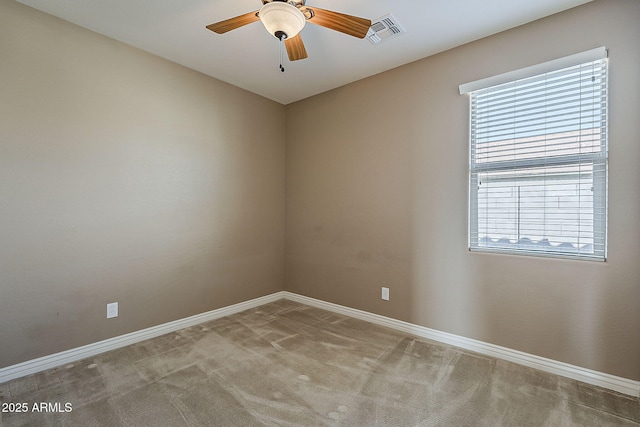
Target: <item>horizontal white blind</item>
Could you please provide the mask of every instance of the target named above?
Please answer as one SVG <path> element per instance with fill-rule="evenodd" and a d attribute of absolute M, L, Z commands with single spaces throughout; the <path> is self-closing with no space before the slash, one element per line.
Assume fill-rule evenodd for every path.
<path fill-rule="evenodd" d="M 607 173 L 607 59 L 601 59 L 471 92 L 470 167 L 470 249 L 606 259 Z"/>
<path fill-rule="evenodd" d="M 607 58 L 607 49 L 604 47 L 599 47 L 571 55 L 516 70 L 511 71 L 498 75 L 485 78 L 460 85 L 459 88 L 460 94 L 467 94 L 482 89 L 526 78 L 585 63 L 601 59 Z"/>

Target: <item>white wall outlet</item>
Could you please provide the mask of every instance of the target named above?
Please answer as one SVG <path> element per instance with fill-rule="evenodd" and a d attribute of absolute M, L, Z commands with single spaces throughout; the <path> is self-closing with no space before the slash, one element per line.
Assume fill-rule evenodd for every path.
<path fill-rule="evenodd" d="M 382 293 L 381 298 L 388 301 L 389 299 L 389 288 L 385 287 L 382 287 Z"/>
<path fill-rule="evenodd" d="M 108 303 L 107 306 L 107 319 L 117 317 L 118 315 L 118 304 L 119 303 L 116 302 L 112 303 Z"/>

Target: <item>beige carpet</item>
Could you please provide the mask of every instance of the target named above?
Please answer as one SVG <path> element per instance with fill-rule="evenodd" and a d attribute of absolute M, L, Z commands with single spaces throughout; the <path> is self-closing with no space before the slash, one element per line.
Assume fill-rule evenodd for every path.
<path fill-rule="evenodd" d="M 0 385 L 0 401 L 6 410 L 12 404 L 27 403 L 27 413 L 0 412 L 0 426 L 377 426 L 640 426 L 640 403 L 638 399 L 408 335 L 322 310 L 283 300 L 231 316 L 189 328 L 71 364 Z M 35 412 L 34 406 L 57 412 Z"/>

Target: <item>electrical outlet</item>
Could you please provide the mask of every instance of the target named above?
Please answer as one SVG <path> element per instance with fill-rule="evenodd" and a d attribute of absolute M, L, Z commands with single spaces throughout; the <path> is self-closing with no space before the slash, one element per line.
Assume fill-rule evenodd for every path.
<path fill-rule="evenodd" d="M 107 319 L 117 317 L 118 315 L 118 304 L 119 303 L 116 302 L 112 303 L 108 303 L 107 306 Z"/>
<path fill-rule="evenodd" d="M 389 299 L 389 288 L 385 287 L 382 287 L 382 293 L 381 298 L 388 301 Z"/>

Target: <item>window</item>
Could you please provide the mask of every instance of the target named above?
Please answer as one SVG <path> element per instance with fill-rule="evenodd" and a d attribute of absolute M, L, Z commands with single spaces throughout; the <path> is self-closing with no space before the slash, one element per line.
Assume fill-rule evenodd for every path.
<path fill-rule="evenodd" d="M 607 204 L 607 68 L 606 49 L 600 48 L 538 66 L 461 86 L 461 92 L 470 93 L 470 159 L 469 250 L 486 251 L 583 258 L 604 260 L 606 256 Z"/>

